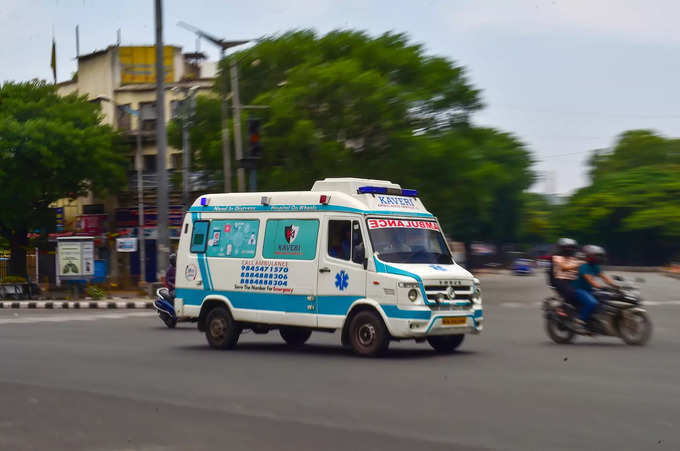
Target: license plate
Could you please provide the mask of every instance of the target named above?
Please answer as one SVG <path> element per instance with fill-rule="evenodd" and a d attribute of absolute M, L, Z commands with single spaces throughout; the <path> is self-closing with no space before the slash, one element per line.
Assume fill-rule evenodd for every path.
<path fill-rule="evenodd" d="M 466 317 L 447 317 L 442 319 L 442 324 L 445 325 L 464 325 L 468 322 Z"/>

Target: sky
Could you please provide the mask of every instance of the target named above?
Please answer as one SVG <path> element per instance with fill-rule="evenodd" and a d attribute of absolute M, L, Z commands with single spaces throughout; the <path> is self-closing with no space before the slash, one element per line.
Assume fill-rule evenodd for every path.
<path fill-rule="evenodd" d="M 225 39 L 245 39 L 277 34 L 295 28 L 312 28 L 322 34 L 335 29 L 361 29 L 375 36 L 388 31 L 405 32 L 431 54 L 446 57 L 465 67 L 470 83 L 481 89 L 485 108 L 473 117 L 477 125 L 490 126 L 515 134 L 535 156 L 535 169 L 541 178 L 531 190 L 546 193 L 568 194 L 588 183 L 585 163 L 591 150 L 611 147 L 621 132 L 631 129 L 653 129 L 666 136 L 680 137 L 680 27 L 676 26 L 680 11 L 680 2 L 661 0 L 417 0 L 266 0 L 245 2 L 230 0 L 164 1 L 164 43 L 182 46 L 187 51 L 196 49 L 195 35 L 176 25 L 181 20 Z M 4 44 L 0 49 L 0 81 L 40 78 L 51 80 L 50 53 L 53 34 L 57 44 L 58 81 L 68 80 L 76 69 L 75 26 L 79 25 L 81 55 L 114 44 L 120 28 L 122 45 L 154 44 L 154 13 L 152 0 L 36 0 L 32 1 L 0 0 L 0 35 Z M 219 54 L 208 42 L 201 42 L 201 49 L 214 61 Z"/>

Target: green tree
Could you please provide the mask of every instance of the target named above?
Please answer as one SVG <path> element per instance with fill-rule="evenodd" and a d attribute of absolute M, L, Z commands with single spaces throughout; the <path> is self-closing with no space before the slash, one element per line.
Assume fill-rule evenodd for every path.
<path fill-rule="evenodd" d="M 62 97 L 58 95 L 54 86 L 41 81 L 17 83 L 9 82 L 0 86 L 0 196 L 3 211 L 0 217 L 0 234 L 8 240 L 12 253 L 10 268 L 12 274 L 25 275 L 26 249 L 28 242 L 27 233 L 37 229 L 47 229 L 54 220 L 49 205 L 61 198 L 77 198 L 91 190 L 100 193 L 115 189 L 124 183 L 126 161 L 118 146 L 121 142 L 119 136 L 108 126 L 102 124 L 102 117 L 98 105 L 74 94 Z"/>
<path fill-rule="evenodd" d="M 464 68 L 445 58 L 427 55 L 421 46 L 410 42 L 406 35 L 389 33 L 374 38 L 362 32 L 339 30 L 320 37 L 311 31 L 295 31 L 264 41 L 232 57 L 239 63 L 241 103 L 267 105 L 267 109 L 250 113 L 263 119 L 262 143 L 264 150 L 258 177 L 260 190 L 309 189 L 314 180 L 335 175 L 387 179 L 419 190 L 428 207 L 438 214 L 449 236 L 466 241 L 480 239 L 500 242 L 517 239 L 521 192 L 533 183 L 530 154 L 518 139 L 509 134 L 471 125 L 471 115 L 482 107 L 479 91 L 467 79 Z M 221 168 L 221 155 L 215 152 L 219 128 L 216 116 L 192 132 L 192 145 L 202 157 L 203 169 L 217 171 Z M 216 87 L 221 85 L 229 61 L 224 61 Z M 172 140 L 179 144 L 178 133 Z"/>
<path fill-rule="evenodd" d="M 608 152 L 596 152 L 591 161 L 592 184 L 574 193 L 559 216 L 559 221 L 566 233 L 571 233 L 582 241 L 598 242 L 606 245 L 614 262 L 633 264 L 658 264 L 666 262 L 680 251 L 680 140 L 666 138 L 646 130 L 633 130 L 622 134 L 614 147 Z"/>

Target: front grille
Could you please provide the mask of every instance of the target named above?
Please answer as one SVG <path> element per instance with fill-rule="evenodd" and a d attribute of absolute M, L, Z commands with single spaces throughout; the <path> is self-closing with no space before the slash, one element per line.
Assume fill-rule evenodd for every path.
<path fill-rule="evenodd" d="M 438 284 L 436 285 L 425 285 L 425 289 L 428 300 L 437 302 L 446 301 L 471 301 L 473 293 L 473 289 L 472 285 L 448 285 Z M 449 288 L 453 288 L 453 293 L 449 293 Z"/>

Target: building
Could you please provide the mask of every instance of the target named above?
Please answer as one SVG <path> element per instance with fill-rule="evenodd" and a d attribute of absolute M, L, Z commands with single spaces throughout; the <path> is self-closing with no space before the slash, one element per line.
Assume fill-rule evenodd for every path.
<path fill-rule="evenodd" d="M 72 80 L 57 84 L 59 94 L 78 93 L 100 103 L 105 123 L 124 133 L 130 145 L 129 150 L 128 184 L 115 198 L 99 199 L 91 194 L 73 201 L 61 200 L 53 205 L 63 217 L 63 232 L 84 233 L 96 236 L 97 258 L 105 264 L 109 279 L 123 285 L 133 285 L 140 280 L 139 252 L 116 252 L 116 237 L 138 237 L 138 196 L 135 160 L 137 136 L 141 136 L 143 155 L 141 163 L 145 209 L 146 273 L 144 279 L 149 282 L 156 280 L 156 189 L 157 185 L 156 166 L 156 125 L 155 46 L 121 46 L 117 45 L 77 57 L 77 71 Z M 209 63 L 203 53 L 183 53 L 180 47 L 164 46 L 165 83 L 165 118 L 166 123 L 176 114 L 179 103 L 190 89 L 198 90 L 198 94 L 211 94 L 215 79 L 216 63 Z M 183 211 L 181 200 L 181 187 L 171 181 L 178 178 L 173 175 L 182 171 L 182 151 L 168 146 L 166 166 L 169 172 L 169 218 L 171 243 L 178 238 Z"/>

